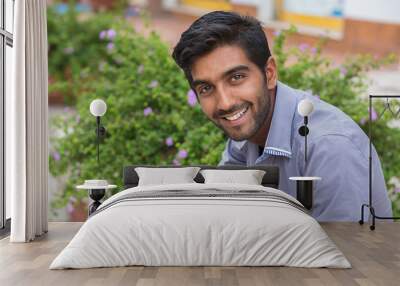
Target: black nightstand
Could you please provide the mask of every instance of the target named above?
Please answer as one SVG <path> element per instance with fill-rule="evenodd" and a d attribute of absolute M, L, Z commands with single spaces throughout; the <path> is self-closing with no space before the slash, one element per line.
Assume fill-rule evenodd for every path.
<path fill-rule="evenodd" d="M 85 184 L 83 185 L 76 186 L 77 189 L 84 189 L 88 191 L 89 196 L 93 201 L 89 206 L 88 210 L 88 214 L 89 216 L 97 210 L 97 209 L 101 204 L 100 200 L 103 198 L 107 189 L 112 189 L 118 187 L 115 185 L 109 185 L 107 181 L 105 180 L 85 180 Z"/>

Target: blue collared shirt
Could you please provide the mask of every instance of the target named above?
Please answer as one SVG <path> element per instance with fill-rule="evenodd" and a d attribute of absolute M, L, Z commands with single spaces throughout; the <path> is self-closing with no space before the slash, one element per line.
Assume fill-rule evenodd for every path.
<path fill-rule="evenodd" d="M 291 195 L 296 198 L 296 182 L 288 179 L 292 176 L 317 176 L 323 179 L 314 183 L 314 201 L 311 215 L 319 221 L 358 221 L 361 216 L 361 204 L 368 203 L 369 181 L 369 139 L 360 127 L 347 115 L 337 108 L 305 92 L 293 89 L 282 83 L 278 82 L 274 110 L 270 129 L 263 152 L 260 156 L 259 146 L 249 141 L 236 141 L 229 139 L 228 140 L 219 165 L 275 165 L 279 167 L 280 173 L 279 189 Z M 372 197 L 376 215 L 383 216 L 392 216 L 391 204 L 387 192 L 382 170 L 376 150 L 373 147 L 372 158 L 373 165 L 372 192 Z M 297 113 L 297 106 L 299 101 L 306 98 L 311 100 L 314 106 L 314 111 L 309 115 L 308 125 L 310 132 L 307 138 L 308 143 L 307 156 L 308 161 L 305 165 L 304 154 L 304 137 L 299 135 L 298 128 L 304 124 L 304 118 Z M 367 219 L 369 210 L 365 209 L 365 219 Z"/>

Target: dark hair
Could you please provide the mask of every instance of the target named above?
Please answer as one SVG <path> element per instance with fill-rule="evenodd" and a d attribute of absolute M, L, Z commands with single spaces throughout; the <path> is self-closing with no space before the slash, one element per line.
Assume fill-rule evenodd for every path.
<path fill-rule="evenodd" d="M 191 86 L 193 81 L 191 74 L 191 69 L 192 65 L 196 59 L 210 52 L 219 46 L 228 45 L 237 45 L 243 49 L 249 60 L 256 64 L 261 71 L 264 71 L 265 66 L 268 59 L 271 55 L 266 37 L 259 21 L 253 17 L 240 15 L 232 12 L 216 11 L 204 15 L 195 21 L 182 35 L 178 43 L 175 47 L 172 55 L 175 61 L 185 73 L 185 74 Z"/>

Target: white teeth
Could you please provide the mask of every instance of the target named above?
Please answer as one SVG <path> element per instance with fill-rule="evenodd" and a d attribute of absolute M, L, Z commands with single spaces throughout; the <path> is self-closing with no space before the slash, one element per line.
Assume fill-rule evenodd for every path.
<path fill-rule="evenodd" d="M 237 113 L 232 116 L 226 117 L 224 118 L 230 121 L 236 120 L 243 116 L 246 111 L 247 111 L 248 107 L 245 108 L 241 110 L 241 111 Z"/>

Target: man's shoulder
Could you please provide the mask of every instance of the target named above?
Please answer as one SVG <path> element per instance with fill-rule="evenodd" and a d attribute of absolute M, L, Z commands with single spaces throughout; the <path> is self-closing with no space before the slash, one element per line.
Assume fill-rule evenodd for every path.
<path fill-rule="evenodd" d="M 309 138 L 310 146 L 314 145 L 318 148 L 326 144 L 329 150 L 343 153 L 352 152 L 349 150 L 359 150 L 363 156 L 367 156 L 369 145 L 369 138 L 357 123 L 353 119 L 336 107 L 325 102 L 323 102 L 316 107 L 321 109 L 319 110 L 315 110 L 315 118 L 310 118 L 309 123 L 310 134 Z"/>
<path fill-rule="evenodd" d="M 366 136 L 366 135 L 359 125 L 347 114 L 337 107 L 329 103 L 319 99 L 314 98 L 313 101 L 314 106 L 314 110 L 309 117 L 309 124 L 311 138 L 316 137 L 332 135 L 342 135 L 351 138 L 355 136 Z"/>
<path fill-rule="evenodd" d="M 314 96 L 309 93 L 299 90 L 294 90 L 304 98 L 310 99 L 314 106 L 314 110 L 310 115 L 308 119 L 309 134 L 307 139 L 311 145 L 316 144 L 338 145 L 339 142 L 342 145 L 350 144 L 360 150 L 363 154 L 367 154 L 369 143 L 368 137 L 358 124 L 348 115 L 337 107 Z M 294 123 L 295 135 L 299 135 L 297 131 L 304 123 L 304 118 L 297 113 L 294 118 Z M 296 136 L 302 143 L 304 139 L 300 136 Z"/>
<path fill-rule="evenodd" d="M 291 96 L 296 98 L 297 104 L 304 99 L 310 100 L 315 108 L 308 118 L 308 124 L 310 131 L 310 139 L 326 135 L 333 134 L 351 135 L 351 133 L 356 133 L 363 132 L 356 122 L 349 116 L 337 107 L 321 99 L 317 96 L 313 95 L 311 91 L 306 91 L 294 88 L 280 83 L 281 89 Z M 304 124 L 304 118 L 298 113 L 296 108 L 293 120 L 293 127 L 298 129 L 302 125 Z"/>

